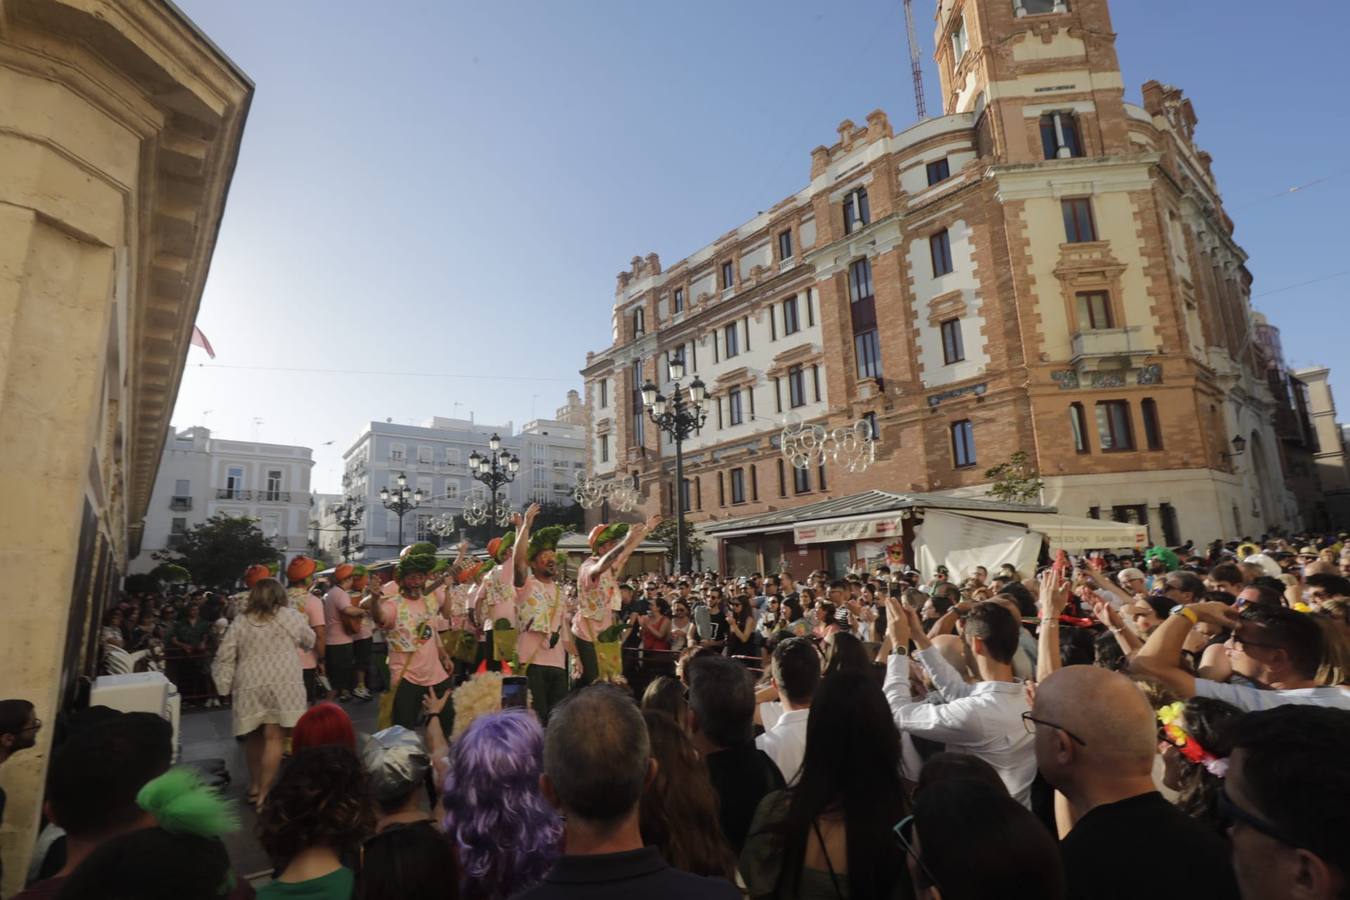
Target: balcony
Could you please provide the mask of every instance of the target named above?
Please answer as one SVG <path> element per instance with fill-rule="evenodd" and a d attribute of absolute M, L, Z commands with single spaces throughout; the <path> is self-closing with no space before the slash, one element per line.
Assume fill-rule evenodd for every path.
<path fill-rule="evenodd" d="M 1143 364 L 1147 358 L 1155 352 L 1156 347 L 1145 345 L 1141 338 L 1139 325 L 1122 328 L 1086 330 L 1074 333 L 1072 337 L 1072 364 L 1082 372 L 1089 372 L 1110 369 L 1124 369 L 1135 368 Z"/>
<path fill-rule="evenodd" d="M 268 503 L 290 503 L 292 495 L 287 491 L 234 489 L 230 488 L 218 488 L 216 492 L 216 499 Z"/>
<path fill-rule="evenodd" d="M 189 496 L 173 496 L 170 501 L 170 509 L 174 511 L 189 511 L 193 509 L 193 498 Z"/>

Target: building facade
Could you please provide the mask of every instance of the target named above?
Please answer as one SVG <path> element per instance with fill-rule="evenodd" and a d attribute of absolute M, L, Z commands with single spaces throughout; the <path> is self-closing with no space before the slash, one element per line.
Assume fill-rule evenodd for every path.
<path fill-rule="evenodd" d="M 441 515 L 462 517 L 466 503 L 471 496 L 487 499 L 487 486 L 472 478 L 467 464 L 471 453 L 487 454 L 490 436 L 500 435 L 503 450 L 518 456 L 521 468 L 514 481 L 498 490 L 505 503 L 516 511 L 532 501 L 571 503 L 576 474 L 584 469 L 584 426 L 544 419 L 530 421 L 516 434 L 511 423 L 486 425 L 467 420 L 435 417 L 418 426 L 372 421 L 345 453 L 344 490 L 366 508 L 360 525 L 352 531 L 353 540 L 359 539 L 366 549 L 356 557 L 371 560 L 396 556 L 401 547 L 415 540 L 435 540 L 431 525 Z M 402 544 L 399 533 L 399 516 L 382 506 L 380 489 L 393 488 L 400 473 L 406 477 L 409 490 L 421 490 L 424 498 L 420 506 L 402 516 Z"/>
<path fill-rule="evenodd" d="M 7 0 L 0 9 L 0 411 L 12 426 L 0 438 L 0 499 L 9 513 L 0 526 L 0 556 L 8 570 L 41 573 L 41 602 L 34 602 L 34 586 L 13 578 L 0 589 L 7 627 L 0 629 L 0 680 L 6 696 L 28 698 L 47 724 L 75 700 L 81 676 L 93 674 L 100 618 L 138 545 L 238 151 L 253 88 L 250 80 L 169 2 L 97 0 Z M 21 889 L 39 818 L 52 732 L 50 724 L 39 731 L 36 749 L 15 756 L 0 772 L 8 800 L 0 843 L 5 878 L 0 893 L 9 897 Z"/>
<path fill-rule="evenodd" d="M 1329 369 L 1319 366 L 1300 369 L 1290 373 L 1291 378 L 1303 386 L 1302 400 L 1313 432 L 1313 463 L 1326 506 L 1327 520 L 1323 523 L 1316 523 L 1315 527 L 1344 528 L 1350 525 L 1350 470 L 1347 466 L 1347 451 L 1343 428 L 1336 422 L 1336 409 L 1329 381 Z"/>
<path fill-rule="evenodd" d="M 1253 332 L 1249 274 L 1215 183 L 1210 156 L 1195 144 L 1196 111 L 1178 89 L 1149 81 L 1141 105 L 1125 103 L 1107 0 L 940 0 L 935 41 L 944 112 L 896 134 L 882 111 L 839 125 L 837 143 L 812 150 L 808 186 L 668 269 L 651 253 L 618 276 L 611 347 L 586 358 L 590 472 L 638 480 L 647 512 L 673 509 L 673 453 L 642 415 L 638 387 L 648 378 L 669 394 L 665 362 L 678 352 L 712 391 L 707 424 L 685 445 L 688 506 L 694 522 L 743 515 L 873 488 L 983 496 L 987 469 L 1024 450 L 1046 483 L 1041 502 L 1068 514 L 1147 524 L 1157 542 L 1204 541 L 1294 525 L 1272 422 L 1274 404 Z M 796 470 L 781 461 L 776 441 L 783 425 L 797 421 L 842 426 L 866 420 L 878 440 L 876 464 L 857 474 L 833 465 Z"/>
<path fill-rule="evenodd" d="M 308 531 L 308 542 L 310 547 L 324 553 L 332 560 L 341 561 L 345 558 L 343 544 L 344 532 L 338 521 L 340 517 L 338 511 L 342 506 L 344 498 L 342 494 L 311 492 L 310 497 Z"/>
<path fill-rule="evenodd" d="M 308 550 L 310 510 L 310 474 L 314 464 L 311 448 L 213 438 L 208 428 L 197 426 L 173 433 L 164 446 L 145 520 L 140 552 L 131 562 L 131 572 L 147 572 L 160 563 L 151 555 L 157 551 L 172 551 L 187 531 L 218 514 L 256 519 L 259 530 L 289 559 Z"/>

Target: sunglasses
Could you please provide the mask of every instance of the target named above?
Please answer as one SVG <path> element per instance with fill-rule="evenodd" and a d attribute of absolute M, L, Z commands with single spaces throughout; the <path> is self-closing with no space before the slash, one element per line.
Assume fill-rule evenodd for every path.
<path fill-rule="evenodd" d="M 921 857 L 913 848 L 913 830 L 915 819 L 914 815 L 909 815 L 895 825 L 893 831 L 906 853 L 914 859 L 927 883 L 917 886 L 922 887 L 936 887 L 940 889 L 938 882 L 926 865 Z"/>
<path fill-rule="evenodd" d="M 1035 725 L 1042 725 L 1062 732 L 1081 746 L 1086 746 L 1086 742 L 1082 739 L 1063 727 L 1047 721 L 1033 717 L 1030 712 L 1022 712 L 1021 717 L 1025 729 L 1028 734 L 1035 734 Z"/>
<path fill-rule="evenodd" d="M 1273 824 L 1237 806 L 1228 795 L 1226 789 L 1221 789 L 1217 798 L 1217 811 L 1221 819 L 1227 822 L 1238 822 L 1293 848 L 1306 848 L 1306 842 L 1292 836 Z"/>

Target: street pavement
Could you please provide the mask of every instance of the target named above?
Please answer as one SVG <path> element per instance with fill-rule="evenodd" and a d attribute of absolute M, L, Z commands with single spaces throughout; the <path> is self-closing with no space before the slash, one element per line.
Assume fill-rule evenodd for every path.
<path fill-rule="evenodd" d="M 272 866 L 255 837 L 257 815 L 245 798 L 248 785 L 248 775 L 242 743 L 233 737 L 230 709 L 197 709 L 184 712 L 181 722 L 181 763 L 216 758 L 225 760 L 231 779 L 226 796 L 237 802 L 242 828 L 224 839 L 236 871 L 255 884 L 266 884 L 270 879 Z M 370 733 L 376 730 L 378 699 L 364 703 L 354 702 L 343 705 L 351 717 L 358 733 Z"/>

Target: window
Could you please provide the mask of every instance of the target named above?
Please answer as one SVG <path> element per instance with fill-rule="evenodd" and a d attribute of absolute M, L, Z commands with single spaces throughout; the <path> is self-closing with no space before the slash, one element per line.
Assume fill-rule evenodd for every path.
<path fill-rule="evenodd" d="M 938 277 L 950 273 L 953 269 L 949 232 L 946 228 L 930 236 L 930 253 L 932 264 L 933 277 Z"/>
<path fill-rule="evenodd" d="M 1072 198 L 1061 201 L 1066 234 L 1066 242 L 1070 243 L 1087 242 L 1092 242 L 1097 240 L 1090 198 Z"/>
<path fill-rule="evenodd" d="M 460 484 L 457 480 L 447 479 L 444 485 L 444 498 L 448 500 L 457 500 L 459 496 Z"/>
<path fill-rule="evenodd" d="M 1071 404 L 1069 410 L 1071 431 L 1074 443 L 1075 451 L 1080 454 L 1090 453 L 1090 446 L 1088 442 L 1086 417 L 1083 405 L 1076 402 Z"/>
<path fill-rule="evenodd" d="M 684 307 L 684 292 L 682 288 L 678 288 L 673 291 L 672 308 L 672 313 L 680 313 Z"/>
<path fill-rule="evenodd" d="M 949 164 L 948 159 L 944 158 L 935 162 L 927 164 L 926 169 L 928 185 L 932 186 L 950 177 Z"/>
<path fill-rule="evenodd" d="M 843 204 L 844 226 L 845 234 L 850 234 L 869 223 L 870 219 L 870 211 L 866 189 L 858 188 L 845 195 Z"/>
<path fill-rule="evenodd" d="M 873 298 L 873 292 L 870 260 L 863 258 L 851 263 L 849 270 L 849 284 L 850 302 L 855 303 Z"/>
<path fill-rule="evenodd" d="M 609 403 L 608 392 L 608 378 L 600 379 L 598 384 L 599 388 L 599 407 L 603 409 L 608 407 Z"/>
<path fill-rule="evenodd" d="M 797 408 L 806 405 L 803 367 L 799 365 L 791 367 L 788 371 L 789 403 L 790 408 Z"/>
<path fill-rule="evenodd" d="M 784 335 L 790 335 L 800 331 L 797 297 L 793 295 L 782 302 L 784 329 Z"/>
<path fill-rule="evenodd" d="M 742 396 L 740 388 L 729 390 L 728 397 L 728 410 L 729 424 L 732 426 L 742 424 L 743 420 L 742 403 Z"/>
<path fill-rule="evenodd" d="M 751 334 L 749 324 L 749 318 L 745 317 L 743 320 L 746 348 L 748 353 L 751 349 Z"/>
<path fill-rule="evenodd" d="M 880 378 L 882 374 L 882 344 L 877 337 L 875 328 L 868 328 L 867 331 L 856 333 L 853 337 L 853 355 L 857 356 L 857 377 L 862 378 Z"/>
<path fill-rule="evenodd" d="M 399 443 L 397 444 L 391 444 L 389 448 L 389 461 L 394 462 L 401 463 L 405 461 L 406 453 L 406 445 Z"/>
<path fill-rule="evenodd" d="M 630 433 L 631 443 L 635 446 L 640 446 L 644 444 L 645 414 L 641 393 L 641 387 L 643 383 L 642 359 L 633 360 L 632 369 L 632 392 L 633 427 Z"/>
<path fill-rule="evenodd" d="M 751 499 L 754 501 L 759 501 L 758 490 L 757 465 L 751 464 L 750 468 L 751 484 Z"/>
<path fill-rule="evenodd" d="M 811 368 L 813 387 L 813 397 L 815 402 L 821 402 L 821 391 L 819 369 L 818 365 L 813 364 Z"/>
<path fill-rule="evenodd" d="M 868 425 L 868 432 L 867 437 L 875 441 L 879 438 L 879 432 L 875 412 L 868 412 L 863 415 L 862 420 Z"/>
<path fill-rule="evenodd" d="M 1081 292 L 1076 295 L 1078 324 L 1079 330 L 1087 330 L 1110 329 L 1114 327 L 1109 294 L 1103 291 Z"/>
<path fill-rule="evenodd" d="M 968 39 L 963 17 L 958 21 L 956 26 L 951 35 L 951 41 L 953 52 L 953 65 L 959 64 L 968 49 Z"/>
<path fill-rule="evenodd" d="M 731 493 L 731 500 L 733 504 L 738 504 L 746 502 L 744 471 L 742 468 L 734 468 L 730 471 Z"/>
<path fill-rule="evenodd" d="M 799 494 L 805 493 L 810 491 L 810 476 L 809 469 L 805 468 L 798 468 L 794 466 L 793 471 L 794 493 Z"/>
<path fill-rule="evenodd" d="M 176 479 L 175 484 L 174 495 L 178 497 L 186 497 L 191 494 L 190 479 Z"/>
<path fill-rule="evenodd" d="M 737 356 L 739 352 L 738 345 L 738 336 L 737 323 L 733 322 L 725 326 L 724 333 L 725 358 L 729 359 Z"/>
<path fill-rule="evenodd" d="M 822 462 L 818 467 L 818 477 L 817 490 L 824 491 L 827 489 L 824 463 Z"/>
<path fill-rule="evenodd" d="M 641 336 L 645 334 L 645 312 L 644 308 L 639 306 L 633 310 L 633 331 L 635 337 Z"/>
<path fill-rule="evenodd" d="M 281 499 L 282 483 L 282 470 L 268 470 L 266 482 L 266 500 L 274 502 Z"/>
<path fill-rule="evenodd" d="M 792 234 L 790 229 L 782 231 L 778 235 L 778 249 L 780 261 L 790 259 L 793 255 L 792 238 Z"/>
<path fill-rule="evenodd" d="M 1050 160 L 1060 158 L 1082 157 L 1084 154 L 1079 132 L 1077 118 L 1072 112 L 1056 112 L 1042 115 L 1040 119 L 1040 129 L 1044 159 Z"/>
<path fill-rule="evenodd" d="M 1033 15 L 1068 11 L 1066 0 L 1013 0 L 1017 15 Z"/>
<path fill-rule="evenodd" d="M 726 506 L 725 482 L 722 474 L 719 470 L 717 474 L 718 492 L 718 500 L 719 506 Z"/>
<path fill-rule="evenodd" d="M 686 478 L 681 481 L 681 505 L 682 509 L 687 510 L 691 509 L 691 481 Z"/>
<path fill-rule="evenodd" d="M 728 290 L 732 288 L 734 284 L 734 266 L 732 261 L 727 261 L 722 264 L 721 269 L 722 286 L 723 290 Z"/>
<path fill-rule="evenodd" d="M 959 468 L 972 466 L 976 465 L 976 455 L 973 437 L 973 426 L 971 420 L 960 420 L 950 425 L 954 465 Z"/>
<path fill-rule="evenodd" d="M 779 497 L 786 497 L 785 462 L 780 457 L 777 461 L 778 489 L 778 493 Z"/>
<path fill-rule="evenodd" d="M 944 363 L 948 365 L 965 360 L 960 320 L 955 318 L 941 322 L 940 327 L 943 347 Z"/>
<path fill-rule="evenodd" d="M 418 446 L 417 451 L 417 462 L 420 464 L 431 464 L 433 461 L 433 448 L 428 446 Z"/>
<path fill-rule="evenodd" d="M 781 379 L 775 376 L 773 379 L 773 387 L 775 398 L 775 410 L 778 414 L 782 412 Z"/>
<path fill-rule="evenodd" d="M 1156 402 L 1151 398 L 1144 398 L 1141 403 L 1141 411 L 1143 419 L 1147 450 L 1154 451 L 1164 449 Z"/>
<path fill-rule="evenodd" d="M 600 462 L 608 462 L 610 458 L 609 441 L 609 434 L 603 434 L 599 436 L 600 452 Z"/>
<path fill-rule="evenodd" d="M 238 466 L 232 466 L 227 470 L 226 485 L 226 499 L 238 499 L 242 498 L 244 486 L 244 479 L 243 468 Z"/>
<path fill-rule="evenodd" d="M 807 316 L 807 327 L 813 327 L 815 323 L 814 320 L 814 310 L 812 300 L 812 288 L 807 288 L 805 301 Z"/>
<path fill-rule="evenodd" d="M 185 517 L 175 517 L 171 519 L 171 528 L 170 533 L 176 535 L 181 535 L 186 533 L 187 529 L 187 521 Z"/>
<path fill-rule="evenodd" d="M 460 448 L 445 448 L 445 462 L 449 465 L 458 465 L 461 461 L 461 452 Z"/>
<path fill-rule="evenodd" d="M 1105 452 L 1116 452 L 1134 450 L 1129 402 L 1121 400 L 1097 402 L 1095 410 L 1101 449 Z"/>
<path fill-rule="evenodd" d="M 416 517 L 416 540 L 420 542 L 423 541 L 430 541 L 433 533 L 431 527 L 433 516 L 426 514 L 418 514 Z"/>

